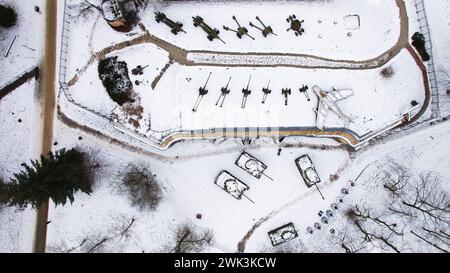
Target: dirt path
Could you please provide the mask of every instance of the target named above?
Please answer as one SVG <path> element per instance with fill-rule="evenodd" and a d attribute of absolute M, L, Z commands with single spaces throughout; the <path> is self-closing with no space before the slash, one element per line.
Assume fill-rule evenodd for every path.
<path fill-rule="evenodd" d="M 12 82 L 6 85 L 2 88 L 0 90 L 0 100 L 13 91 L 31 79 L 34 78 L 37 80 L 39 77 L 39 67 L 34 67 L 34 68 L 24 73 L 15 80 Z"/>
<path fill-rule="evenodd" d="M 53 126 L 55 110 L 56 94 L 56 85 L 55 87 L 56 77 L 55 73 L 56 65 L 57 39 L 57 1 L 51 0 L 46 0 L 45 17 L 45 49 L 41 64 L 40 91 L 42 111 L 42 118 L 43 122 L 42 133 L 41 153 L 46 154 L 52 150 L 53 136 Z M 34 252 L 40 253 L 44 253 L 46 248 L 48 209 L 48 201 L 37 210 L 37 215 L 36 230 L 34 242 Z"/>

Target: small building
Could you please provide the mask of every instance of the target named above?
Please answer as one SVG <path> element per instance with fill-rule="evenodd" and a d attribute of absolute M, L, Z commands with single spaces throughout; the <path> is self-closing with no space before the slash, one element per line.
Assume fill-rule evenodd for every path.
<path fill-rule="evenodd" d="M 113 28 L 118 31 L 125 32 L 129 32 L 138 22 L 138 5 L 135 0 L 103 0 L 101 7 L 102 13 L 104 18 L 109 24 Z"/>

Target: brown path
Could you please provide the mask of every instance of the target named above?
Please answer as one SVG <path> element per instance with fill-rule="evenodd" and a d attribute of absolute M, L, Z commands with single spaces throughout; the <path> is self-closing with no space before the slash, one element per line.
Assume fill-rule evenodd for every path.
<path fill-rule="evenodd" d="M 55 84 L 56 80 L 55 72 L 56 66 L 57 38 L 57 0 L 46 0 L 45 17 L 45 48 L 43 58 L 41 64 L 40 90 L 42 111 L 43 127 L 41 148 L 42 154 L 46 154 L 52 150 L 53 136 L 53 126 L 55 109 L 56 93 L 55 94 L 56 88 Z M 46 248 L 48 209 L 48 201 L 37 210 L 36 231 L 34 241 L 34 252 L 40 253 L 44 253 Z"/>

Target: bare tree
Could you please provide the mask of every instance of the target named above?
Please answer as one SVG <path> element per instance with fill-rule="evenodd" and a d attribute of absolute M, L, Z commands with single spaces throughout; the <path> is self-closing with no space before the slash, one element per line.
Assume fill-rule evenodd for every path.
<path fill-rule="evenodd" d="M 398 198 L 399 198 L 401 193 L 403 189 L 407 184 L 411 177 L 411 173 L 410 170 L 394 161 L 390 160 L 389 169 L 384 171 L 383 186 L 390 194 L 393 202 Z"/>
<path fill-rule="evenodd" d="M 354 223 L 358 231 L 362 233 L 364 240 L 369 243 L 379 243 L 379 247 L 383 249 L 389 249 L 399 253 L 402 251 L 401 247 L 395 245 L 396 237 L 404 235 L 403 228 L 399 230 L 397 223 L 393 223 L 388 221 L 383 218 L 383 215 L 379 215 L 374 216 L 374 214 L 378 214 L 367 208 L 362 208 L 356 205 L 352 211 L 355 218 Z"/>
<path fill-rule="evenodd" d="M 356 237 L 351 235 L 354 233 L 350 231 L 350 227 L 344 227 L 343 231 L 338 231 L 336 235 L 334 236 L 333 237 L 332 242 L 336 244 L 340 247 L 347 253 L 356 253 L 364 251 L 366 249 L 365 242 L 365 241 L 358 239 L 360 238 L 354 238 Z"/>
<path fill-rule="evenodd" d="M 418 179 L 411 181 L 408 186 L 403 188 L 400 193 L 400 198 L 399 202 L 390 203 L 389 210 L 412 219 L 413 218 L 420 218 L 425 225 L 431 225 L 437 228 L 446 227 L 450 226 L 450 203 L 447 194 L 441 187 L 441 183 L 437 177 L 429 172 L 420 175 Z"/>
<path fill-rule="evenodd" d="M 112 217 L 112 223 L 107 230 L 103 231 L 97 230 L 92 231 L 86 234 L 70 246 L 64 240 L 57 244 L 49 246 L 49 252 L 66 253 L 79 252 L 84 253 L 120 252 L 124 249 L 129 241 L 134 238 L 134 230 L 136 219 L 132 217 L 123 214 L 119 214 Z"/>
<path fill-rule="evenodd" d="M 441 186 L 442 182 L 437 176 L 430 172 L 424 173 L 417 176 L 411 175 L 411 171 L 399 164 L 391 162 L 388 171 L 385 172 L 384 187 L 388 192 L 391 198 L 387 203 L 387 207 L 390 214 L 406 222 L 410 230 L 410 234 L 424 243 L 428 246 L 442 252 L 448 252 L 450 245 L 450 238 L 445 231 L 450 229 L 450 203 L 447 192 Z"/>
<path fill-rule="evenodd" d="M 136 219 L 123 214 L 120 214 L 114 217 L 114 221 L 110 228 L 108 233 L 109 233 L 111 238 L 115 245 L 119 246 L 119 249 L 123 249 L 127 244 L 130 240 L 134 239 L 135 233 L 134 235 L 134 230 Z"/>
<path fill-rule="evenodd" d="M 70 10 L 74 11 L 71 14 L 75 21 L 76 20 L 82 19 L 86 19 L 93 15 L 96 11 L 100 12 L 102 15 L 102 11 L 100 7 L 93 4 L 89 1 L 85 0 L 75 4 L 69 5 Z"/>
<path fill-rule="evenodd" d="M 200 252 L 213 243 L 213 236 L 212 231 L 208 230 L 199 230 L 193 225 L 189 223 L 186 223 L 179 226 L 176 231 L 175 236 L 175 243 L 174 241 L 175 246 L 169 251 L 172 253 L 183 253 Z"/>
<path fill-rule="evenodd" d="M 157 209 L 156 208 L 162 198 L 162 194 L 160 186 L 156 180 L 156 176 L 152 174 L 150 170 L 145 167 L 141 167 L 131 163 L 127 167 L 125 172 L 121 178 L 122 182 L 119 187 L 119 191 L 126 192 L 131 200 L 133 206 L 135 206 L 142 210 L 148 209 L 151 210 Z"/>

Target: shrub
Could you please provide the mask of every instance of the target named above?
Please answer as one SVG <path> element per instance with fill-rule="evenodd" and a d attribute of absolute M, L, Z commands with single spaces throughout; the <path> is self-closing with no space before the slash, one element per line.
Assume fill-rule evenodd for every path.
<path fill-rule="evenodd" d="M 154 175 L 146 168 L 137 166 L 133 164 L 129 164 L 125 173 L 122 178 L 123 185 L 120 187 L 121 191 L 125 191 L 129 196 L 131 200 L 133 206 L 135 206 L 142 210 L 147 209 L 154 210 L 157 206 L 162 197 L 161 190 L 159 185 L 156 180 Z"/>
<path fill-rule="evenodd" d="M 383 68 L 380 73 L 380 75 L 384 78 L 391 78 L 395 73 L 393 68 L 391 67 L 393 66 L 390 66 Z"/>
<path fill-rule="evenodd" d="M 110 98 L 121 106 L 127 102 L 134 102 L 132 95 L 132 83 L 129 78 L 128 70 L 126 62 L 120 61 L 117 60 L 117 56 L 101 60 L 98 65 L 98 69 L 99 77 L 105 87 Z"/>
<path fill-rule="evenodd" d="M 7 7 L 2 5 L 0 5 L 0 26 L 2 27 L 9 28 L 17 24 L 17 15 L 15 11 L 11 7 Z"/>
<path fill-rule="evenodd" d="M 412 44 L 416 49 L 419 53 L 421 57 L 424 62 L 430 60 L 430 56 L 425 47 L 425 39 L 423 35 L 421 33 L 417 32 L 412 36 L 413 43 L 412 41 Z"/>

